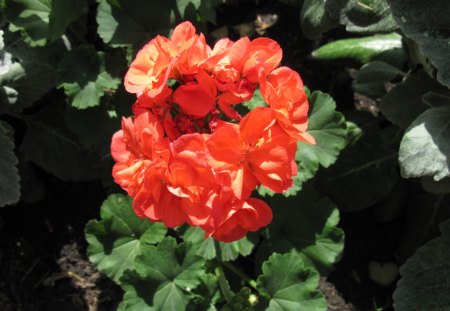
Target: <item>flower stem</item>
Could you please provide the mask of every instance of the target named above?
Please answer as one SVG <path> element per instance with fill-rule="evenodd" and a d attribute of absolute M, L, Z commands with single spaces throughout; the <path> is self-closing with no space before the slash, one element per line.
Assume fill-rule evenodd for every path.
<path fill-rule="evenodd" d="M 231 263 L 227 262 L 225 262 L 222 264 L 238 276 L 244 281 L 248 284 L 253 288 L 258 291 L 257 286 L 257 282 L 249 277 L 245 274 L 239 269 Z"/>
<path fill-rule="evenodd" d="M 215 269 L 215 274 L 216 274 L 219 286 L 224 297 L 227 302 L 230 302 L 232 298 L 233 294 L 230 289 L 227 281 L 222 267 L 220 262 L 218 262 L 218 264 L 216 268 Z"/>

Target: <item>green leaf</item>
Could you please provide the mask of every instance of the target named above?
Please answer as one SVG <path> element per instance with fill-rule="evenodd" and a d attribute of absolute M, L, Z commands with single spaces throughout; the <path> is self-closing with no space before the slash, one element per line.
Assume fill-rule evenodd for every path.
<path fill-rule="evenodd" d="M 105 70 L 104 63 L 104 57 L 103 53 L 97 53 L 93 47 L 89 46 L 80 46 L 75 49 L 65 54 L 58 67 L 59 79 L 59 87 L 63 87 L 66 95 L 67 95 L 72 106 L 79 109 L 85 109 L 89 107 L 94 107 L 99 105 L 100 99 L 107 92 L 115 90 L 120 85 L 120 79 L 114 78 Z"/>
<path fill-rule="evenodd" d="M 257 280 L 259 288 L 267 294 L 269 299 L 269 304 L 266 310 L 271 311 L 295 311 L 300 310 L 323 311 L 327 310 L 327 304 L 321 293 L 317 290 L 319 279 L 319 274 L 305 264 L 301 256 L 294 252 L 283 254 L 273 254 L 262 266 L 263 274 L 259 276 Z"/>
<path fill-rule="evenodd" d="M 450 218 L 450 196 L 446 195 L 436 195 L 425 192 L 419 184 L 409 183 L 409 190 L 408 197 L 405 203 L 408 211 L 404 217 L 404 225 L 399 239 L 398 248 L 396 252 L 400 262 L 406 261 L 419 247 L 432 238 L 436 237 L 439 233 L 438 227 L 441 222 Z"/>
<path fill-rule="evenodd" d="M 205 273 L 204 267 L 205 262 L 202 258 L 197 256 L 191 244 L 184 244 L 177 245 L 175 239 L 168 237 L 159 242 L 158 246 L 144 246 L 140 255 L 136 257 L 136 272 L 132 271 L 127 271 L 121 279 L 122 285 L 125 291 L 124 302 L 125 308 L 122 310 L 138 310 L 135 306 L 140 305 L 142 310 L 160 310 L 184 310 L 191 298 L 193 298 L 191 291 L 197 287 L 201 282 L 201 278 Z"/>
<path fill-rule="evenodd" d="M 221 297 L 218 285 L 217 277 L 213 274 L 209 273 L 205 273 L 200 276 L 201 283 L 191 292 L 195 295 L 191 300 L 186 310 L 193 310 L 191 311 L 199 310 L 216 311 L 215 304 Z"/>
<path fill-rule="evenodd" d="M 14 27 L 13 30 L 22 30 L 27 37 L 31 40 L 32 45 L 37 45 L 41 46 L 47 43 L 49 17 L 51 9 L 51 0 L 9 0 L 5 8 L 5 13 L 8 19 Z"/>
<path fill-rule="evenodd" d="M 343 151 L 335 164 L 321 174 L 319 182 L 321 190 L 334 200 L 342 211 L 354 211 L 369 207 L 390 193 L 392 189 L 397 182 L 399 177 L 397 163 L 397 153 L 383 141 L 380 130 L 375 126 L 367 128 L 363 136 L 354 145 L 350 146 Z"/>
<path fill-rule="evenodd" d="M 303 33 L 308 39 L 313 40 L 318 39 L 324 33 L 338 25 L 338 21 L 330 17 L 328 13 L 325 9 L 326 0 L 306 0 L 303 4 L 301 10 L 300 16 L 301 28 Z"/>
<path fill-rule="evenodd" d="M 450 176 L 450 106 L 443 106 L 445 107 L 431 108 L 420 115 L 410 126 L 406 131 L 400 145 L 399 154 L 399 162 L 402 176 L 406 178 L 426 176 L 433 176 L 434 180 L 437 181 Z"/>
<path fill-rule="evenodd" d="M 378 98 L 386 94 L 385 84 L 400 75 L 403 76 L 404 74 L 401 70 L 387 63 L 379 61 L 371 61 L 361 67 L 357 74 L 356 78 L 353 83 L 353 87 L 355 91 L 364 95 L 374 98 Z"/>
<path fill-rule="evenodd" d="M 202 0 L 198 12 L 202 18 L 206 21 L 210 22 L 213 24 L 217 24 L 216 17 L 216 8 L 224 2 L 221 0 Z"/>
<path fill-rule="evenodd" d="M 1 86 L 0 89 L 0 115 L 9 110 L 9 108 L 17 102 L 18 96 L 18 92 L 14 89 L 10 87 L 6 86 Z"/>
<path fill-rule="evenodd" d="M 440 225 L 441 236 L 430 241 L 420 248 L 416 252 L 400 269 L 401 278 L 394 293 L 394 308 L 398 311 L 421 310 L 446 310 L 450 304 L 450 297 L 448 294 L 450 291 L 450 276 L 448 272 L 450 269 L 450 249 L 448 246 L 450 243 L 450 221 L 448 220 Z"/>
<path fill-rule="evenodd" d="M 269 238 L 263 241 L 261 245 L 258 249 L 257 257 L 259 261 L 263 260 L 274 252 L 283 253 L 294 249 L 299 252 L 306 263 L 324 273 L 328 272 L 332 269 L 332 265 L 339 259 L 343 249 L 344 233 L 340 228 L 336 227 L 339 221 L 339 213 L 334 203 L 327 198 L 320 197 L 316 191 L 310 187 L 306 187 L 295 197 L 289 198 L 285 198 L 281 196 L 275 196 L 271 201 L 271 205 L 274 210 L 275 217 L 269 227 Z"/>
<path fill-rule="evenodd" d="M 450 7 L 447 1 L 443 0 L 422 1 L 416 0 L 388 0 L 392 11 L 398 24 L 406 36 L 413 39 L 418 43 L 423 54 L 429 57 L 430 61 L 438 69 L 437 77 L 438 81 L 447 87 L 450 86 L 450 60 L 448 56 L 450 53 L 450 38 L 448 18 L 450 15 Z"/>
<path fill-rule="evenodd" d="M 377 35 L 359 38 L 343 39 L 331 42 L 322 46 L 318 49 L 312 52 L 312 56 L 318 59 L 323 60 L 350 59 L 354 59 L 362 63 L 366 63 L 389 52 L 400 50 L 402 50 L 401 36 L 395 32 L 390 34 L 382 35 Z"/>
<path fill-rule="evenodd" d="M 254 311 L 254 309 L 252 305 L 249 300 L 252 293 L 251 289 L 247 287 L 243 287 L 238 291 L 240 292 L 235 293 L 227 303 L 221 309 L 221 311 L 233 311 L 237 310 L 244 311 Z"/>
<path fill-rule="evenodd" d="M 258 88 L 254 93 L 252 98 L 248 101 L 245 101 L 241 104 L 246 107 L 250 110 L 252 110 L 255 108 L 259 107 L 263 107 L 267 106 L 267 104 L 262 97 Z"/>
<path fill-rule="evenodd" d="M 78 19 L 82 14 L 83 4 L 83 0 L 52 0 L 51 3 L 52 6 L 49 17 L 49 25 L 48 36 L 51 41 L 55 40 L 62 36 L 65 32 L 66 28 L 74 21 Z"/>
<path fill-rule="evenodd" d="M 189 9 L 191 7 L 196 10 L 199 8 L 202 2 L 202 0 L 176 0 L 176 4 L 179 12 L 182 18 L 185 18 L 187 14 L 187 9 Z"/>
<path fill-rule="evenodd" d="M 110 113 L 115 113 L 115 111 L 108 110 L 103 103 L 102 105 L 88 109 L 82 110 L 74 108 L 68 108 L 66 115 L 66 122 L 71 131 L 77 135 L 81 144 L 86 148 L 94 151 L 102 157 L 109 155 L 110 151 L 111 137 L 116 131 L 120 129 L 120 123 L 121 119 L 116 115 L 111 116 Z"/>
<path fill-rule="evenodd" d="M 438 93 L 433 91 L 431 91 L 427 93 L 422 96 L 422 101 L 428 105 L 432 107 L 450 106 L 450 91 L 445 89 L 442 93 Z"/>
<path fill-rule="evenodd" d="M 386 118 L 393 123 L 404 129 L 408 128 L 413 121 L 429 107 L 422 98 L 426 94 L 431 91 L 439 93 L 445 91 L 445 88 L 431 78 L 424 72 L 421 71 L 416 74 L 409 76 L 405 81 L 395 87 L 382 98 L 380 105 L 381 111 Z"/>
<path fill-rule="evenodd" d="M 56 48 L 54 45 L 43 48 L 32 48 L 28 46 L 16 35 L 8 33 L 9 37 L 6 48 L 13 58 L 19 60 L 10 63 L 6 72 L 0 76 L 0 84 L 14 90 L 16 93 L 7 92 L 9 99 L 9 104 L 15 104 L 9 108 L 15 112 L 19 112 L 24 108 L 29 107 L 38 100 L 45 94 L 55 87 L 56 73 L 53 65 L 46 58 L 54 56 L 52 52 Z M 3 107 L 0 110 L 8 110 Z"/>
<path fill-rule="evenodd" d="M 335 0 L 333 1 L 326 1 L 326 9 L 333 18 L 339 19 L 341 24 L 346 26 L 347 32 L 366 33 L 388 32 L 396 30 L 398 27 L 392 15 L 392 13 L 386 0 Z"/>
<path fill-rule="evenodd" d="M 60 37 L 65 31 L 69 24 L 80 17 L 82 13 L 82 0 L 9 0 L 6 5 L 5 12 L 8 19 L 12 25 L 12 29 L 21 31 L 25 36 L 26 41 L 33 46 L 42 46 L 46 44 L 48 40 L 52 41 Z"/>
<path fill-rule="evenodd" d="M 175 16 L 176 5 L 175 1 L 158 0 L 154 1 L 124 0 L 117 0 L 118 6 L 114 6 L 106 1 L 100 1 L 97 14 L 98 33 L 105 43 L 115 46 L 122 46 L 140 44 L 149 40 L 158 34 L 167 36 L 169 32 L 177 23 Z"/>
<path fill-rule="evenodd" d="M 142 247 L 148 243 L 157 243 L 163 239 L 167 230 L 161 223 L 153 223 L 145 219 L 141 219 L 134 214 L 131 204 L 131 198 L 118 194 L 112 194 L 103 202 L 100 213 L 101 220 L 92 220 L 87 223 L 85 230 L 86 239 L 89 243 L 88 250 L 90 261 L 95 264 L 97 268 L 118 283 L 125 270 L 135 268 L 135 257 L 141 253 Z"/>
<path fill-rule="evenodd" d="M 125 292 L 123 298 L 123 300 L 118 307 L 118 311 L 152 311 L 156 310 L 152 307 L 152 302 L 153 294 L 156 292 L 158 283 L 151 280 L 146 279 L 134 270 L 126 270 L 121 278 L 121 286 Z"/>
<path fill-rule="evenodd" d="M 336 105 L 332 97 L 325 93 L 318 91 L 314 91 L 309 99 L 310 103 L 310 111 L 309 115 L 308 128 L 307 132 L 317 140 L 315 145 L 300 142 L 298 147 L 299 151 L 296 157 L 305 167 L 311 168 L 319 164 L 326 168 L 333 164 L 336 160 L 341 150 L 345 149 L 346 143 L 346 135 L 347 133 L 345 120 L 342 114 L 336 111 Z M 311 169 L 310 172 L 316 172 Z"/>
<path fill-rule="evenodd" d="M 0 51 L 0 75 L 3 75 L 9 72 L 10 69 L 12 64 L 12 55 L 1 48 Z"/>
<path fill-rule="evenodd" d="M 92 158 L 79 144 L 73 134 L 68 130 L 64 120 L 64 114 L 61 106 L 50 103 L 43 107 L 39 112 L 26 118 L 27 128 L 28 129 L 20 147 L 20 150 L 25 153 L 24 158 L 35 163 L 35 164 L 64 181 L 78 181 L 91 180 L 97 178 L 98 174 L 92 164 Z"/>
<path fill-rule="evenodd" d="M 196 255 L 200 256 L 208 260 L 218 257 L 222 261 L 231 261 L 236 259 L 239 255 L 246 256 L 252 252 L 254 245 L 252 242 L 245 237 L 240 240 L 228 243 L 219 242 L 220 248 L 219 250 L 216 250 L 215 243 L 212 238 L 205 238 L 205 233 L 201 228 L 197 227 L 189 227 L 183 235 L 183 239 L 187 242 L 193 243 L 195 245 L 193 247 L 196 251 Z"/>
<path fill-rule="evenodd" d="M 11 128 L 0 121 L 0 148 L 2 151 L 0 154 L 0 207 L 18 202 L 20 198 L 20 186 L 19 184 L 20 178 L 17 167 L 18 161 L 14 153 L 14 141 L 11 139 L 12 133 L 10 132 Z"/>
<path fill-rule="evenodd" d="M 314 91 L 309 98 L 310 107 L 307 132 L 315 138 L 316 144 L 314 145 L 302 142 L 298 142 L 298 149 L 296 155 L 296 161 L 298 165 L 298 173 L 294 179 L 294 186 L 282 195 L 289 196 L 295 195 L 301 189 L 304 182 L 314 177 L 320 166 L 327 168 L 335 162 L 339 154 L 345 147 L 347 143 L 347 132 L 345 119 L 341 113 L 336 111 L 336 105 L 332 97 L 325 93 L 318 91 Z M 273 192 L 264 187 L 260 187 L 258 191 L 260 195 L 274 195 Z"/>

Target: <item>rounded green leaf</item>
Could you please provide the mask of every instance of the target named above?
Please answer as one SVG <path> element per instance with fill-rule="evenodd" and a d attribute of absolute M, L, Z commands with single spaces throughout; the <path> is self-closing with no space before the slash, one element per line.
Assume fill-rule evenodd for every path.
<path fill-rule="evenodd" d="M 419 45 L 421 50 L 430 60 L 433 65 L 438 69 L 437 78 L 439 82 L 448 87 L 450 86 L 450 58 L 447 56 L 450 55 L 450 33 L 448 32 L 449 26 L 450 6 L 447 0 L 431 0 L 427 1 L 415 0 L 388 0 L 396 21 L 406 36 L 416 41 Z"/>
<path fill-rule="evenodd" d="M 200 257 L 195 254 L 195 250 L 191 244 L 182 243 L 179 246 L 174 238 L 166 237 L 156 246 L 147 245 L 143 247 L 140 255 L 136 257 L 136 261 L 135 270 L 128 270 L 121 279 L 121 284 L 125 291 L 124 300 L 122 304 L 123 310 L 138 310 L 137 305 L 142 309 L 139 310 L 184 310 L 188 303 L 194 296 L 191 292 L 194 289 L 202 282 L 202 278 L 205 274 L 205 261 Z"/>
<path fill-rule="evenodd" d="M 98 33 L 105 43 L 115 46 L 124 46 L 128 45 L 139 44 L 149 40 L 156 35 L 168 35 L 170 29 L 176 25 L 175 11 L 176 5 L 175 1 L 160 0 L 154 1 L 124 0 L 117 0 L 117 5 L 112 5 L 107 1 L 100 1 L 97 14 Z"/>
<path fill-rule="evenodd" d="M 300 16 L 301 28 L 303 33 L 308 39 L 313 40 L 318 39 L 325 32 L 335 27 L 339 24 L 338 20 L 331 18 L 328 13 L 325 9 L 326 0 L 306 0 L 303 4 L 301 10 Z"/>
<path fill-rule="evenodd" d="M 167 229 L 160 223 L 152 223 L 145 219 L 140 219 L 135 215 L 131 206 L 131 198 L 118 194 L 114 194 L 109 196 L 102 205 L 101 210 L 101 220 L 92 220 L 86 225 L 85 232 L 86 239 L 89 243 L 88 250 L 90 261 L 94 263 L 98 269 L 102 271 L 116 282 L 120 284 L 120 278 L 123 274 L 125 270 L 135 268 L 135 256 L 139 255 L 144 244 L 156 243 L 162 240 L 166 233 Z"/>
<path fill-rule="evenodd" d="M 338 205 L 341 210 L 348 211 L 354 211 L 369 207 L 390 193 L 397 182 L 399 178 L 397 159 L 397 152 L 382 140 L 382 133 L 375 125 L 366 129 L 363 136 L 353 145 L 346 148 L 341 154 L 339 158 L 334 165 L 321 173 L 319 181 L 320 188 Z"/>
<path fill-rule="evenodd" d="M 410 76 L 404 81 L 396 86 L 382 98 L 380 105 L 381 111 L 386 118 L 393 123 L 404 129 L 408 128 L 413 121 L 422 113 L 429 108 L 430 104 L 426 103 L 423 97 L 431 91 L 440 93 L 446 90 L 440 84 L 432 79 L 423 71 L 419 71 L 418 73 Z M 430 96 L 425 98 L 429 100 Z"/>
<path fill-rule="evenodd" d="M 339 19 L 341 24 L 346 26 L 346 30 L 350 32 L 365 33 L 387 32 L 395 30 L 398 28 L 388 4 L 387 0 L 334 0 L 332 1 L 326 1 L 326 9 L 331 16 Z"/>
<path fill-rule="evenodd" d="M 259 289 L 267 294 L 269 301 L 266 310 L 271 311 L 296 311 L 300 310 L 317 311 L 323 311 L 327 310 L 327 304 L 321 293 L 317 290 L 319 279 L 319 274 L 314 270 L 306 266 L 300 255 L 294 252 L 284 254 L 274 254 L 263 264 L 262 268 L 263 274 L 258 277 L 257 281 Z"/>
<path fill-rule="evenodd" d="M 23 33 L 26 34 L 26 40 L 33 46 L 41 46 L 46 44 L 48 40 L 52 41 L 60 37 L 65 31 L 69 24 L 81 16 L 83 4 L 81 0 L 11 0 L 6 2 L 5 12 L 8 19 L 12 24 L 12 30 L 23 30 Z"/>
<path fill-rule="evenodd" d="M 392 34 L 370 36 L 366 37 L 339 40 L 331 42 L 322 46 L 318 50 L 313 51 L 312 56 L 318 59 L 323 60 L 348 59 L 354 59 L 359 61 L 362 63 L 366 63 L 378 56 L 386 52 L 402 48 L 401 36 L 396 33 L 390 33 Z"/>
<path fill-rule="evenodd" d="M 197 227 L 189 227 L 183 235 L 183 239 L 187 242 L 194 243 L 193 247 L 196 251 L 196 254 L 208 260 L 219 257 L 221 261 L 231 261 L 236 259 L 240 255 L 245 256 L 249 255 L 252 251 L 254 247 L 254 243 L 253 243 L 245 237 L 237 241 L 232 242 L 228 243 L 219 242 L 219 250 L 216 249 L 215 243 L 212 238 L 205 238 L 205 233 L 201 228 Z"/>
<path fill-rule="evenodd" d="M 436 182 L 450 175 L 450 106 L 442 106 L 444 107 L 431 108 L 422 113 L 411 125 L 406 131 L 400 145 L 399 154 L 399 162 L 402 176 L 406 178 L 426 176 L 432 176 Z"/>
<path fill-rule="evenodd" d="M 353 82 L 353 87 L 355 91 L 361 94 L 374 98 L 378 98 L 386 94 L 386 89 L 385 84 L 393 79 L 398 76 L 404 76 L 403 72 L 397 68 L 387 63 L 380 61 L 372 61 L 362 66 Z"/>
<path fill-rule="evenodd" d="M 400 269 L 401 278 L 394 293 L 394 307 L 396 311 L 425 310 L 430 311 L 447 310 L 450 305 L 450 273 L 450 247 L 450 222 L 448 220 L 440 225 L 442 236 L 430 241 L 416 251 L 416 252 Z"/>
<path fill-rule="evenodd" d="M 0 150 L 3 150 L 0 154 L 0 207 L 15 203 L 20 199 L 20 187 L 19 183 L 20 179 L 16 165 L 19 163 L 14 153 L 14 143 L 12 139 L 12 133 L 10 133 L 10 127 L 5 125 L 0 121 Z"/>
<path fill-rule="evenodd" d="M 105 70 L 103 53 L 99 53 L 91 46 L 80 46 L 75 49 L 68 52 L 64 56 L 58 67 L 59 81 L 59 87 L 63 88 L 72 106 L 79 109 L 85 109 L 91 107 L 98 106 L 100 102 L 100 98 L 105 95 L 106 91 L 116 90 L 120 83 L 120 79 L 114 78 Z"/>

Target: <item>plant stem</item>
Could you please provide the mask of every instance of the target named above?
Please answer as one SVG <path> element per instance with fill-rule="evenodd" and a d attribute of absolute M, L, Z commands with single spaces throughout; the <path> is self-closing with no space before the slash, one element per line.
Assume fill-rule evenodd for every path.
<path fill-rule="evenodd" d="M 215 271 L 220 289 L 224 297 L 227 302 L 230 302 L 233 296 L 233 294 L 231 291 L 225 275 L 223 270 L 221 258 L 220 253 L 220 245 L 218 241 L 214 240 L 214 248 L 215 246 L 217 256 L 216 257 L 217 267 L 216 265 Z"/>
<path fill-rule="evenodd" d="M 230 302 L 232 298 L 233 294 L 230 289 L 228 284 L 220 261 L 218 261 L 218 265 L 215 269 L 215 274 L 216 274 L 219 286 L 224 297 L 227 302 Z"/>
<path fill-rule="evenodd" d="M 239 269 L 233 265 L 234 264 L 228 262 L 224 262 L 223 265 L 229 269 L 247 283 L 253 288 L 258 291 L 257 286 L 257 282 L 246 275 Z"/>

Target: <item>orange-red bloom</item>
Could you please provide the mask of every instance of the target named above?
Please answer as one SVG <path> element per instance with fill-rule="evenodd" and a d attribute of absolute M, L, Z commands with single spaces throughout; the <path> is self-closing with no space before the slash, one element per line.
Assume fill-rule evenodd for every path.
<path fill-rule="evenodd" d="M 306 133 L 308 118 L 307 120 L 309 106 L 307 98 L 303 87 L 303 83 L 298 73 L 287 67 L 281 67 L 274 70 L 266 77 L 262 76 L 260 80 L 261 94 L 268 104 L 272 108 L 276 111 L 276 118 L 281 127 L 292 137 L 309 143 L 315 143 L 314 139 L 310 134 Z"/>
<path fill-rule="evenodd" d="M 254 40 L 243 38 L 235 42 L 225 39 L 219 40 L 212 49 L 208 46 L 202 34 L 197 35 L 191 23 L 185 22 L 176 27 L 170 39 L 158 35 L 140 50 L 125 77 L 126 90 L 137 95 L 133 108 L 134 118 L 123 118 L 122 129 L 113 136 L 111 150 L 114 161 L 113 178 L 133 199 L 133 209 L 138 216 L 163 223 L 170 228 L 186 223 L 203 228 L 206 234 L 217 240 L 229 242 L 240 239 L 249 231 L 256 231 L 270 223 L 272 219 L 271 209 L 264 201 L 250 197 L 252 192 L 261 185 L 279 193 L 291 188 L 297 169 L 295 158 L 298 140 L 314 143 L 314 138 L 306 133 L 307 123 L 308 103 L 300 76 L 288 67 L 279 67 L 283 51 L 276 42 L 267 38 L 258 38 Z M 258 86 L 268 107 L 255 108 L 242 117 L 233 106 L 251 99 Z"/>
<path fill-rule="evenodd" d="M 296 149 L 296 142 L 283 132 L 279 126 L 275 125 L 275 112 L 268 108 L 256 108 L 243 118 L 239 126 L 231 123 L 224 123 L 207 139 L 207 145 L 211 156 L 214 160 L 212 166 L 219 171 L 227 171 L 232 177 L 231 187 L 237 198 L 247 197 L 260 183 L 276 192 L 283 192 L 292 186 L 292 178 L 296 173 L 295 155 Z"/>

